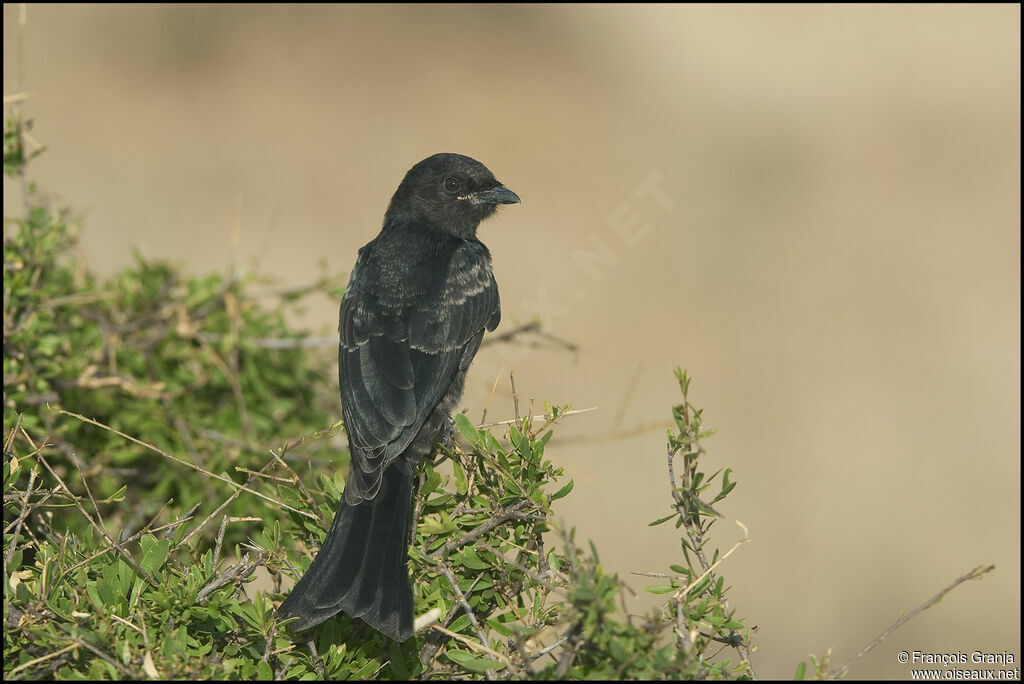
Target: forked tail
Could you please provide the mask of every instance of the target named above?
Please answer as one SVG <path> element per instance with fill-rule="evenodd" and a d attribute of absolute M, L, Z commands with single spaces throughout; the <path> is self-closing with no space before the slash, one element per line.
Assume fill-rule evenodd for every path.
<path fill-rule="evenodd" d="M 385 469 L 380 493 L 375 501 L 354 505 L 346 504 L 343 496 L 323 545 L 309 568 L 280 607 L 278 613 L 282 618 L 299 617 L 289 628 L 298 631 L 314 626 L 342 611 L 353 617 L 358 617 L 383 634 L 399 642 L 405 641 L 413 634 L 413 601 L 407 566 L 408 532 L 414 475 L 410 465 L 400 458 Z"/>

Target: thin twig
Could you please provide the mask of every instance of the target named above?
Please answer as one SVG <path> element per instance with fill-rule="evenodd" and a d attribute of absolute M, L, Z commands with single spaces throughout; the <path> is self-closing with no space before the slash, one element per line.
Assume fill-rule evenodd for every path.
<path fill-rule="evenodd" d="M 291 475 L 291 483 L 296 485 L 304 495 L 318 517 L 323 521 L 324 517 L 323 513 L 316 501 L 292 467 L 281 457 L 290 449 L 290 445 L 286 444 L 280 448 L 280 454 L 271 449 L 269 451 L 276 461 L 280 463 Z"/>
<path fill-rule="evenodd" d="M 247 405 L 240 381 L 239 348 L 238 343 L 232 343 L 228 349 L 228 358 L 226 362 L 230 372 L 227 378 L 232 388 L 239 414 L 243 434 L 247 440 L 253 432 L 252 424 L 248 414 Z M 224 294 L 225 309 L 229 322 L 230 333 L 232 340 L 237 340 L 239 336 L 240 324 L 240 314 L 238 301 L 233 292 L 229 290 Z M 208 350 L 213 351 L 212 345 L 205 344 Z"/>
<path fill-rule="evenodd" d="M 22 92 L 9 95 L 3 95 L 3 105 L 20 103 L 26 100 L 35 93 L 30 92 Z"/>
<path fill-rule="evenodd" d="M 20 429 L 24 413 L 19 413 L 16 418 L 16 422 L 12 429 L 8 434 L 5 440 L 3 451 L 5 457 L 10 456 L 15 437 Z M 5 386 L 11 384 L 5 377 L 4 382 Z"/>
<path fill-rule="evenodd" d="M 118 622 L 123 624 L 141 634 L 142 632 L 141 628 L 137 626 L 125 619 L 112 612 L 106 615 L 105 617 L 108 617 Z"/>
<path fill-rule="evenodd" d="M 675 630 L 680 650 L 687 655 L 693 646 L 693 640 L 686 622 L 682 600 L 674 600 L 676 612 L 676 625 Z"/>
<path fill-rule="evenodd" d="M 419 654 L 419 658 L 422 666 L 426 669 L 432 665 L 444 641 L 442 637 L 443 633 L 436 629 L 436 627 L 450 624 L 455 615 L 462 607 L 458 604 L 454 602 L 444 619 L 429 625 L 435 630 L 425 636 L 425 643 L 421 649 Z M 424 679 L 427 679 L 428 673 L 424 672 Z"/>
<path fill-rule="evenodd" d="M 548 340 L 570 351 L 576 352 L 580 349 L 579 345 L 542 330 L 539 323 L 535 322 L 524 324 L 505 332 L 497 335 L 492 335 L 482 342 L 481 346 L 498 343 L 509 342 L 524 334 L 531 333 Z"/>
<path fill-rule="evenodd" d="M 565 679 L 568 673 L 576 654 L 577 648 L 582 640 L 581 638 L 582 628 L 581 624 L 577 623 L 566 637 L 566 643 L 565 648 L 560 657 L 555 673 L 555 679 Z"/>
<path fill-rule="evenodd" d="M 473 610 L 459 586 L 447 564 L 442 562 L 439 565 L 441 571 L 447 579 L 452 587 L 459 602 L 473 627 L 475 632 L 480 641 L 487 650 L 493 652 L 489 642 L 477 619 Z M 485 674 L 489 680 L 494 679 L 494 674 L 492 670 L 488 669 Z"/>
<path fill-rule="evenodd" d="M 111 427 L 82 415 L 59 408 L 48 406 L 54 412 L 70 416 L 84 422 L 101 428 L 111 432 L 176 462 L 194 469 L 208 476 L 223 482 L 242 491 L 247 492 L 283 508 L 312 519 L 316 519 L 315 515 L 297 509 L 262 493 L 248 488 L 235 482 L 231 479 L 213 473 L 203 468 L 169 453 L 156 446 L 133 437 Z"/>
<path fill-rule="evenodd" d="M 13 533 L 13 537 L 10 542 L 5 557 L 5 566 L 10 564 L 18 545 L 18 541 L 23 524 L 29 510 L 28 506 L 29 502 L 38 472 L 37 464 L 34 464 L 31 470 L 27 489 L 25 493 L 24 500 Z"/>
<path fill-rule="evenodd" d="M 631 379 L 627 386 L 614 416 L 607 430 L 608 434 L 615 433 L 624 417 L 627 408 L 635 392 L 642 370 L 642 363 L 637 363 Z"/>
<path fill-rule="evenodd" d="M 660 431 L 664 431 L 664 422 L 659 420 L 640 423 L 634 426 L 629 428 L 590 434 L 590 433 L 571 436 L 572 441 L 577 444 L 606 443 L 616 442 L 656 430 Z"/>
<path fill-rule="evenodd" d="M 540 650 L 530 654 L 528 654 L 528 658 L 531 662 L 550 653 L 567 642 L 568 637 L 563 637 L 552 644 Z"/>
<path fill-rule="evenodd" d="M 514 372 L 510 371 L 509 375 L 514 406 L 514 413 L 516 424 L 520 421 L 519 399 L 514 382 Z"/>
<path fill-rule="evenodd" d="M 240 561 L 212 577 L 197 594 L 197 601 L 202 602 L 215 590 L 227 583 L 248 575 L 255 567 L 263 564 L 266 554 L 262 551 L 257 554 L 256 558 L 251 564 L 249 561 L 249 553 L 244 554 Z"/>
<path fill-rule="evenodd" d="M 133 543 L 146 534 L 155 533 L 168 528 L 173 528 L 181 524 L 190 518 L 187 516 L 178 521 L 173 522 L 156 528 L 152 528 L 152 524 L 163 512 L 171 501 L 167 501 L 154 516 L 152 520 L 135 533 L 119 542 L 123 547 Z M 72 565 L 65 570 L 62 575 L 62 581 L 71 575 L 77 568 L 87 565 L 97 558 L 103 556 L 111 550 L 105 548 L 97 552 Z M 192 510 L 194 511 L 198 504 Z"/>
<path fill-rule="evenodd" d="M 310 652 L 312 662 L 315 669 L 321 680 L 326 680 L 326 675 L 323 661 L 317 650 L 315 639 L 311 638 L 306 641 L 306 645 Z"/>
<path fill-rule="evenodd" d="M 285 477 L 271 474 L 264 473 L 241 466 L 235 466 L 235 471 L 244 473 L 254 478 L 260 478 L 284 484 L 294 484 L 293 479 L 289 477 Z"/>
<path fill-rule="evenodd" d="M 114 667 L 117 671 L 123 675 L 133 679 L 138 678 L 132 671 L 122 666 L 120 662 L 105 652 L 82 639 L 75 637 L 73 640 L 74 644 L 90 651 L 98 657 Z"/>
<path fill-rule="evenodd" d="M 239 337 L 235 340 L 239 346 L 266 349 L 320 348 L 338 347 L 339 341 L 337 336 L 310 336 L 304 337 L 266 338 L 250 337 Z M 229 336 L 221 334 L 200 331 L 195 333 L 195 337 L 204 343 L 217 343 Z"/>
<path fill-rule="evenodd" d="M 224 516 L 221 523 L 215 545 L 213 559 L 213 565 L 217 565 L 221 551 L 227 524 L 235 522 L 259 522 L 263 519 L 249 516 L 243 517 Z"/>
<path fill-rule="evenodd" d="M 36 457 L 58 483 L 71 497 L 74 503 L 81 513 L 90 524 L 107 542 L 109 546 L 119 552 L 124 558 L 139 574 L 144 579 L 153 587 L 159 588 L 159 583 L 147 572 L 142 568 L 120 543 L 115 542 L 106 531 L 99 526 L 78 500 L 71 492 L 64 481 L 52 468 L 43 456 L 40 450 Z M 29 440 L 30 444 L 35 447 L 27 433 L 22 430 L 23 435 Z"/>
<path fill-rule="evenodd" d="M 246 489 L 242 487 L 237 489 L 223 502 L 200 523 L 181 539 L 175 548 L 179 548 L 185 545 L 188 541 L 208 524 L 212 519 L 218 515 Z M 273 461 L 269 461 L 257 472 L 261 473 L 273 463 Z M 250 475 L 246 482 L 247 486 L 255 477 L 256 473 Z"/>
<path fill-rule="evenodd" d="M 519 422 L 519 418 L 500 421 L 474 426 L 477 430 L 498 426 L 515 424 Z M 573 415 L 593 411 L 598 409 L 598 407 L 589 407 L 591 408 L 569 410 L 558 414 L 556 418 L 560 419 L 565 416 Z M 535 415 L 530 418 L 535 421 L 549 420 L 552 416 L 542 415 Z"/>
<path fill-rule="evenodd" d="M 504 371 L 504 365 L 497 374 L 487 401 L 483 410 L 480 421 L 482 423 L 486 421 L 488 410 L 492 402 L 502 375 Z"/>
<path fill-rule="evenodd" d="M 544 521 L 545 518 L 538 516 L 530 516 L 520 511 L 533 501 L 523 500 L 504 509 L 502 513 L 490 519 L 466 534 L 458 540 L 452 541 L 425 557 L 429 560 L 436 561 L 461 547 L 474 542 L 498 526 L 509 520 L 516 519 L 526 519 L 539 518 Z"/>
<path fill-rule="evenodd" d="M 521 672 L 521 669 L 509 660 L 507 656 L 491 649 L 483 646 L 462 635 L 452 631 L 438 624 L 433 624 L 431 628 L 463 643 L 478 652 L 489 656 L 501 662 L 512 671 Z"/>
<path fill-rule="evenodd" d="M 944 596 L 966 581 L 979 579 L 996 568 L 994 564 L 987 566 L 978 566 L 957 579 L 909 613 L 899 618 L 859 652 L 838 668 L 829 673 L 828 679 L 835 679 L 846 676 L 850 666 L 863 657 L 877 646 L 893 632 L 929 608 L 940 602 Z"/>
<path fill-rule="evenodd" d="M 4 678 L 16 678 L 19 672 L 34 666 L 78 648 L 78 645 L 73 643 L 54 652 L 26 662 L 8 672 L 5 673 Z"/>
<path fill-rule="evenodd" d="M 736 524 L 741 528 L 744 534 L 743 538 L 736 542 L 727 552 L 723 554 L 699 576 L 687 585 L 681 588 L 676 592 L 675 597 L 678 600 L 685 600 L 691 590 L 695 587 L 737 549 L 743 544 L 750 541 L 748 528 L 739 520 L 735 520 Z"/>
<path fill-rule="evenodd" d="M 537 573 L 516 560 L 511 560 L 505 559 L 505 561 L 515 567 L 547 591 L 556 593 L 565 594 L 564 589 L 554 584 L 541 573 Z M 475 548 L 480 551 L 485 551 L 490 553 L 497 558 L 504 558 L 503 554 L 498 550 L 488 544 L 481 542 Z"/>
<path fill-rule="evenodd" d="M 206 461 L 204 457 L 196 448 L 190 432 L 190 426 L 179 416 L 175 416 L 174 423 L 176 429 L 181 436 L 184 444 L 193 461 L 206 467 Z M 204 480 L 204 484 L 208 501 L 212 501 L 216 496 L 216 491 L 212 483 L 208 480 Z"/>
<path fill-rule="evenodd" d="M 82 466 L 81 462 L 74 450 L 70 450 L 70 459 L 75 467 L 78 471 L 82 481 L 83 486 L 93 507 L 100 526 L 107 533 L 106 525 L 96 501 L 93 496 L 90 488 L 88 484 L 85 470 Z M 109 533 L 106 534 L 109 538 Z"/>

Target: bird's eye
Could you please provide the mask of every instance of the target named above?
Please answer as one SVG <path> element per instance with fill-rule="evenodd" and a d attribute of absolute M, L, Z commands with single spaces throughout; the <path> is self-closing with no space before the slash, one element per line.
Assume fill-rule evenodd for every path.
<path fill-rule="evenodd" d="M 461 189 L 462 185 L 459 179 L 454 177 L 448 177 L 443 182 L 445 190 L 453 193 L 457 192 Z"/>

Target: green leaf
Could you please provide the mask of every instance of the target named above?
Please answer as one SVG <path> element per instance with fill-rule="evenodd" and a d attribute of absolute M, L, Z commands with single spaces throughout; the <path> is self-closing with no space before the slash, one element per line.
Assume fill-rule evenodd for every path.
<path fill-rule="evenodd" d="M 573 489 L 574 485 L 574 481 L 570 479 L 567 484 L 562 487 L 556 492 L 551 496 L 551 501 L 557 500 L 569 494 Z"/>
<path fill-rule="evenodd" d="M 453 620 L 451 624 L 448 627 L 449 630 L 460 634 L 470 626 L 470 618 L 464 613 Z"/>
<path fill-rule="evenodd" d="M 795 672 L 794 676 L 794 680 L 801 681 L 804 679 L 806 672 L 806 663 L 802 660 L 798 665 Z"/>
<path fill-rule="evenodd" d="M 455 414 L 455 425 L 459 432 L 472 444 L 478 444 L 481 440 L 480 434 L 472 424 L 467 416 L 462 413 Z"/>
<path fill-rule="evenodd" d="M 544 447 L 553 436 L 554 432 L 550 429 L 535 441 L 533 449 L 538 456 L 542 455 Z"/>
<path fill-rule="evenodd" d="M 305 503 L 299 494 L 291 488 L 286 486 L 278 486 L 278 492 L 281 500 L 288 505 L 302 510 L 305 505 Z"/>
<path fill-rule="evenodd" d="M 406 660 L 403 656 L 401 647 L 396 642 L 391 642 L 390 649 L 390 656 L 389 661 L 392 671 L 393 676 L 398 680 L 407 681 L 413 678 L 412 673 L 406 665 Z"/>
<path fill-rule="evenodd" d="M 127 489 L 127 485 L 122 485 L 118 490 L 108 497 L 107 496 L 107 501 L 112 502 L 121 502 L 124 500 Z"/>
<path fill-rule="evenodd" d="M 431 535 L 438 535 L 447 533 L 453 531 L 457 528 L 456 524 L 452 521 L 447 511 L 442 510 L 438 516 L 425 516 L 420 523 L 419 529 L 422 534 Z"/>
<path fill-rule="evenodd" d="M 520 444 L 523 440 L 523 436 L 521 432 L 513 425 L 509 429 L 509 438 L 511 443 L 514 448 L 518 449 Z"/>
<path fill-rule="evenodd" d="M 653 585 L 644 587 L 647 592 L 658 595 L 663 594 L 667 594 L 677 590 L 678 587 L 670 585 Z"/>
<path fill-rule="evenodd" d="M 515 632 L 503 623 L 502 620 L 504 616 L 499 616 L 494 618 L 488 618 L 486 622 L 488 626 L 502 636 L 508 637 L 514 636 Z"/>
<path fill-rule="evenodd" d="M 339 500 L 341 496 L 341 491 L 336 486 L 332 477 L 324 473 L 320 473 L 320 478 L 321 484 L 328 497 L 333 500 Z"/>
<path fill-rule="evenodd" d="M 472 672 L 484 672 L 488 670 L 499 670 L 504 668 L 504 664 L 499 661 L 488 659 L 480 658 L 468 652 L 455 650 L 448 650 L 447 655 L 453 662 Z"/>
<path fill-rule="evenodd" d="M 658 519 L 654 521 L 648 523 L 648 526 L 656 526 L 661 524 L 673 518 L 678 514 L 673 513 Z"/>
<path fill-rule="evenodd" d="M 712 504 L 720 500 L 729 494 L 736 485 L 737 483 L 729 481 L 729 476 L 732 471 L 731 467 L 724 470 L 722 486 L 720 493 L 712 500 Z"/>
<path fill-rule="evenodd" d="M 482 436 L 484 445 L 487 450 L 493 452 L 501 451 L 504 454 L 504 450 L 501 445 L 489 430 L 485 429 L 480 431 L 478 434 Z"/>
<path fill-rule="evenodd" d="M 467 492 L 467 479 L 464 471 L 460 464 L 453 460 L 453 468 L 456 486 L 456 491 L 461 495 L 465 495 Z"/>
<path fill-rule="evenodd" d="M 440 487 L 442 479 L 441 474 L 429 466 L 425 468 L 425 474 L 424 483 L 421 489 L 421 492 L 425 497 Z"/>
<path fill-rule="evenodd" d="M 139 546 L 142 547 L 142 559 L 139 563 L 145 571 L 151 574 L 155 574 L 162 567 L 167 559 L 167 552 L 171 545 L 170 541 L 164 540 L 159 540 L 152 535 L 143 535 L 141 540 L 139 540 Z"/>
<path fill-rule="evenodd" d="M 515 447 L 521 459 L 525 462 L 529 462 L 533 456 L 533 452 L 528 439 L 520 437 L 518 444 L 514 444 Z"/>
<path fill-rule="evenodd" d="M 686 433 L 686 427 L 682 411 L 683 407 L 681 404 L 676 406 L 672 407 L 672 415 L 681 435 Z"/>
<path fill-rule="evenodd" d="M 465 567 L 472 570 L 479 570 L 486 569 L 490 567 L 488 563 L 481 559 L 477 552 L 473 548 L 468 548 L 461 554 L 462 558 L 462 562 Z"/>

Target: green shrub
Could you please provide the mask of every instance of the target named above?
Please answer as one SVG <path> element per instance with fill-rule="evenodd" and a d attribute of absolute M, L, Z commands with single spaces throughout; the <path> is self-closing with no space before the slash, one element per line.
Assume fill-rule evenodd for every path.
<path fill-rule="evenodd" d="M 325 277 L 309 287 L 267 298 L 252 294 L 255 283 L 210 276 L 188 278 L 171 265 L 144 260 L 101 282 L 73 259 L 74 229 L 67 211 L 53 208 L 32 189 L 24 216 L 4 219 L 4 677 L 34 679 L 193 678 L 197 679 L 444 678 L 731 678 L 748 676 L 748 629 L 727 603 L 719 550 L 709 549 L 708 532 L 718 517 L 713 507 L 734 488 L 730 469 L 704 475 L 701 415 L 686 399 L 690 378 L 676 371 L 684 401 L 672 409 L 677 428 L 668 432 L 669 463 L 681 463 L 679 482 L 666 494 L 667 518 L 683 531 L 680 562 L 647 590 L 667 596 L 663 609 L 638 625 L 619 610 L 620 581 L 601 567 L 596 548 L 580 549 L 572 532 L 553 525 L 552 506 L 573 489 L 544 451 L 567 407 L 547 406 L 543 416 L 525 416 L 493 430 L 474 427 L 464 415 L 455 416 L 459 439 L 422 466 L 410 559 L 418 613 L 435 616 L 413 638 L 399 646 L 344 614 L 325 622 L 308 641 L 296 641 L 275 616 L 283 578 L 298 578 L 324 535 L 344 486 L 345 444 L 338 412 L 333 350 L 310 346 L 286 324 L 288 313 L 312 296 L 340 297 L 340 281 Z M 27 160 L 18 119 L 5 126 L 4 173 L 24 179 Z M 265 577 L 261 590 L 249 585 L 259 570 Z"/>

